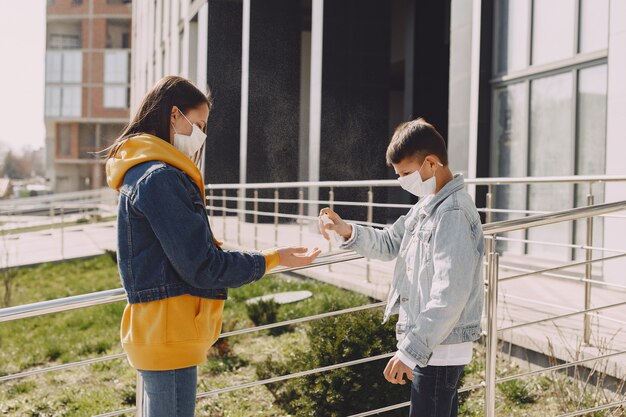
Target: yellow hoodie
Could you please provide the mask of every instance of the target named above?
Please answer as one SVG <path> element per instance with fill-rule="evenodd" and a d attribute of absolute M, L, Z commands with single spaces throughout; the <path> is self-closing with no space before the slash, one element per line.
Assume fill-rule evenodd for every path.
<path fill-rule="evenodd" d="M 122 317 L 120 334 L 122 345 L 132 366 L 142 370 L 169 370 L 194 366 L 204 362 L 209 349 L 218 338 L 221 330 L 224 301 L 209 299 L 188 295 L 182 295 L 152 302 L 133 304 L 127 304 Z M 143 162 L 157 160 L 181 169 L 196 183 L 205 202 L 203 179 L 200 172 L 194 163 L 184 154 L 170 144 L 153 135 L 141 134 L 128 139 L 119 146 L 113 156 L 106 163 L 107 181 L 110 187 L 116 190 L 122 185 L 125 174 L 131 168 Z M 265 251 L 266 272 L 280 263 L 277 251 Z M 221 242 L 215 242 L 221 246 Z"/>

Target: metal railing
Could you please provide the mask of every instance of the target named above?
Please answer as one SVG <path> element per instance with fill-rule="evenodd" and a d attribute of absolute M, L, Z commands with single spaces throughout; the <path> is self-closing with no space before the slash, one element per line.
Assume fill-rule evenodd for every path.
<path fill-rule="evenodd" d="M 496 371 L 496 361 L 499 339 L 498 334 L 503 331 L 579 315 L 586 318 L 582 327 L 587 341 L 589 313 L 625 305 L 626 301 L 592 308 L 587 303 L 593 284 L 623 290 L 624 286 L 592 280 L 590 264 L 626 257 L 626 251 L 615 250 L 593 247 L 593 229 L 588 227 L 587 245 L 581 246 L 572 245 L 586 251 L 587 255 L 584 261 L 535 270 L 525 270 L 516 275 L 499 278 L 499 256 L 496 244 L 503 233 L 576 220 L 587 219 L 588 225 L 594 218 L 626 210 L 626 201 L 528 216 L 524 218 L 484 224 L 484 231 L 487 241 L 486 296 L 486 370 L 484 383 L 460 388 L 460 392 L 485 388 L 485 415 L 491 417 L 496 415 L 495 396 L 497 384 L 518 378 L 564 369 L 568 367 L 605 360 L 626 353 L 624 350 L 498 379 Z M 226 207 L 215 206 L 215 189 L 256 190 L 256 199 L 246 199 L 239 197 L 228 197 L 224 191 L 221 196 L 225 205 L 226 201 L 249 202 L 257 205 L 254 210 L 245 210 L 241 205 L 236 209 L 228 209 L 232 213 L 253 215 L 256 230 L 259 216 L 273 216 L 275 229 L 279 227 L 277 219 L 281 217 L 299 220 L 318 220 L 315 216 L 304 216 L 304 205 L 332 204 L 355 204 L 368 207 L 366 221 L 358 223 L 373 225 L 371 210 L 375 207 L 407 208 L 411 205 L 374 203 L 371 187 L 382 186 L 397 186 L 397 181 L 359 181 L 338 183 L 333 182 L 231 185 L 209 186 L 207 195 L 209 212 L 222 210 L 222 217 L 226 216 Z M 578 266 L 586 267 L 582 278 L 564 276 L 560 278 L 580 281 L 585 285 L 585 308 L 554 316 L 506 327 L 498 328 L 498 285 L 501 281 L 546 274 Z M 123 289 L 117 289 L 4 309 L 0 309 L 0 323 L 126 300 Z M 494 212 L 490 195 L 496 185 L 517 183 L 586 182 L 591 185 L 611 181 L 626 181 L 626 177 L 604 177 L 594 177 L 467 180 L 468 185 L 489 186 L 487 205 L 484 211 L 488 214 Z M 369 186 L 367 203 L 334 201 L 332 192 L 327 200 L 304 200 L 303 189 L 310 187 L 344 187 Z M 382 359 L 391 356 L 393 352 L 385 354 L 291 374 L 265 380 L 257 381 L 197 394 L 200 398 L 285 380 Z M 366 309 L 382 308 L 386 303 L 382 302 L 353 308 L 225 333 L 222 338 L 283 326 L 296 324 Z M 28 371 L 0 377 L 0 383 L 39 374 L 83 366 L 93 363 L 124 358 L 125 354 L 115 354 L 66 364 Z M 336 251 L 321 256 L 310 266 L 298 268 L 278 268 L 272 272 L 288 272 L 362 259 L 360 255 L 350 251 Z M 137 383 L 137 407 L 114 411 L 100 416 L 113 416 L 133 412 L 141 416 L 142 385 L 139 377 Z M 594 411 L 618 407 L 626 401 L 612 403 L 566 414 L 559 417 L 575 416 Z M 352 417 L 374 415 L 382 412 L 409 406 L 407 402 L 353 415 Z M 279 188 L 298 188 L 298 199 L 280 199 Z M 280 204 L 298 204 L 298 215 L 279 214 Z M 258 197 L 258 189 L 275 189 L 274 198 L 262 201 Z M 619 254 L 594 259 L 590 256 L 594 250 L 611 251 Z M 258 202 L 274 203 L 274 212 L 258 211 Z M 301 237 L 303 222 L 299 222 Z M 255 230 L 255 243 L 259 242 Z"/>

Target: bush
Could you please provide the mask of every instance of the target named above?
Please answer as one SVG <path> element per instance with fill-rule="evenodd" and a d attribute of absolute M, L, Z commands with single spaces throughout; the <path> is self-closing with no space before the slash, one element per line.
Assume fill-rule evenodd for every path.
<path fill-rule="evenodd" d="M 269 385 L 268 388 L 275 398 L 277 404 L 290 414 L 301 416 L 343 416 L 387 406 L 408 400 L 410 395 L 410 383 L 403 386 L 390 384 L 383 378 L 383 371 L 389 359 L 382 360 L 312 375 Z M 262 379 L 284 374 L 340 363 L 390 352 L 396 350 L 395 329 L 393 322 L 381 325 L 382 311 L 363 311 L 347 315 L 343 315 L 313 322 L 307 329 L 308 344 L 291 353 L 286 361 L 279 362 L 270 358 L 257 366 L 257 376 Z M 406 415 L 406 410 L 397 410 L 386 415 Z"/>
<path fill-rule="evenodd" d="M 260 326 L 268 324 L 276 323 L 279 311 L 280 305 L 270 298 L 269 300 L 259 300 L 253 303 L 246 304 L 246 308 L 249 318 L 256 326 Z M 274 328 L 269 330 L 271 335 L 278 335 L 284 332 L 285 328 Z"/>
<path fill-rule="evenodd" d="M 516 379 L 504 382 L 498 385 L 499 389 L 506 398 L 515 405 L 528 404 L 534 403 L 536 400 L 536 396 L 530 392 L 527 385 L 524 381 Z"/>

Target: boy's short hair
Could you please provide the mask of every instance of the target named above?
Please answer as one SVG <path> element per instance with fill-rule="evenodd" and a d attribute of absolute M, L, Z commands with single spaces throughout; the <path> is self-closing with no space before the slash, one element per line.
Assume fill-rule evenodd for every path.
<path fill-rule="evenodd" d="M 443 165 L 448 165 L 448 156 L 445 141 L 436 129 L 422 118 L 417 119 L 400 124 L 395 130 L 387 149 L 386 154 L 386 159 L 387 165 L 397 164 L 406 158 L 416 156 L 423 160 L 428 155 L 436 155 Z"/>

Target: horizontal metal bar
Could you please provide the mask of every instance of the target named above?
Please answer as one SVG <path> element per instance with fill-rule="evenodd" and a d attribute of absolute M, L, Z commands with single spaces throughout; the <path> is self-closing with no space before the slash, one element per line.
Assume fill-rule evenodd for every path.
<path fill-rule="evenodd" d="M 273 203 L 290 204 L 298 204 L 302 203 L 307 204 L 325 204 L 329 205 L 331 204 L 343 206 L 360 206 L 369 207 L 392 208 L 410 208 L 414 206 L 410 204 L 378 203 L 370 203 L 366 201 L 362 202 L 354 201 L 336 200 L 331 202 L 330 200 L 320 200 L 298 199 L 284 199 L 262 198 L 256 199 L 252 197 L 232 197 L 214 196 L 212 200 L 221 201 L 246 202 Z M 219 210 L 218 206 L 213 206 L 218 210 Z"/>
<path fill-rule="evenodd" d="M 349 417 L 363 417 L 375 415 L 385 412 L 407 407 L 411 405 L 411 401 L 405 402 L 377 409 L 364 412 L 357 414 L 350 415 Z M 469 391 L 472 391 L 476 389 L 480 389 L 485 387 L 484 382 L 483 383 L 465 387 L 460 388 L 457 392 L 461 393 Z"/>
<path fill-rule="evenodd" d="M 28 371 L 4 376 L 0 377 L 0 382 L 2 382 L 31 376 L 50 372 L 64 370 L 89 365 L 95 363 L 124 358 L 126 358 L 126 353 L 117 354 L 75 362 L 43 368 Z"/>
<path fill-rule="evenodd" d="M 622 257 L 626 257 L 626 253 L 623 254 L 615 255 L 601 258 L 593 259 L 589 261 L 583 261 L 571 263 L 555 267 L 542 269 L 538 270 L 534 270 L 520 274 L 500 278 L 498 282 L 501 282 L 539 274 L 543 274 L 547 272 L 556 271 L 566 269 L 577 266 L 612 260 L 617 259 Z M 588 280 L 581 278 L 571 277 L 578 281 L 595 283 L 601 281 L 592 280 Z M 626 285 L 622 288 L 626 289 Z"/>
<path fill-rule="evenodd" d="M 504 269 L 513 271 L 528 272 L 534 272 L 529 275 L 541 275 L 567 281 L 580 282 L 588 282 L 594 285 L 623 290 L 626 289 L 625 285 L 616 284 L 592 279 L 589 280 L 585 278 L 552 273 L 548 272 L 535 272 L 525 268 L 508 265 L 501 265 L 500 269 Z M 499 281 L 505 281 L 510 277 L 504 277 L 499 279 Z M 486 265 L 486 261 L 484 264 Z"/>
<path fill-rule="evenodd" d="M 499 333 L 500 332 L 510 330 L 517 328 L 528 326 L 561 319 L 590 312 L 617 307 L 624 305 L 626 305 L 626 301 L 623 302 L 610 304 L 608 305 L 581 310 L 578 310 L 574 312 L 557 316 L 553 316 L 548 318 L 527 322 L 517 324 L 497 329 Z"/>
<path fill-rule="evenodd" d="M 350 313 L 384 307 L 387 303 L 385 302 L 379 302 L 362 306 L 354 307 L 346 309 L 323 313 L 318 314 L 284 321 L 265 325 L 259 326 L 227 332 L 220 335 L 220 338 L 230 337 L 254 332 L 301 323 Z"/>
<path fill-rule="evenodd" d="M 134 408 L 129 408 L 121 410 L 119 410 L 103 414 L 101 414 L 93 416 L 94 417 L 111 417 L 134 413 L 137 411 L 136 407 L 132 407 Z"/>
<path fill-rule="evenodd" d="M 626 253 L 626 250 L 620 249 L 613 249 L 601 247 L 589 246 L 582 244 L 571 244 L 552 242 L 524 239 L 504 237 L 498 236 L 495 240 L 502 241 L 509 241 L 513 242 L 535 244 L 570 248 L 574 249 L 599 251 L 621 253 Z"/>
<path fill-rule="evenodd" d="M 575 309 L 565 306 L 558 304 L 546 302 L 541 301 L 524 297 L 517 296 L 506 294 L 504 296 L 505 299 L 511 298 L 511 299 L 523 301 L 544 306 L 556 308 L 572 312 L 579 311 Z M 595 311 L 597 318 L 614 322 L 621 324 L 626 325 L 626 321 L 622 320 L 616 319 L 605 314 L 601 314 Z"/>
<path fill-rule="evenodd" d="M 25 318 L 38 316 L 88 307 L 116 302 L 126 300 L 126 292 L 121 288 L 109 290 L 63 298 L 28 304 L 0 309 L 0 323 L 12 321 Z"/>
<path fill-rule="evenodd" d="M 368 416 L 377 415 L 381 413 L 395 410 L 411 406 L 410 400 L 406 402 L 400 403 L 364 412 L 347 416 L 350 417 L 364 417 Z"/>
<path fill-rule="evenodd" d="M 588 414 L 592 412 L 605 410 L 619 407 L 626 404 L 626 400 L 623 400 L 612 403 L 594 407 L 583 410 L 579 410 L 558 416 L 556 417 L 573 417 Z"/>
<path fill-rule="evenodd" d="M 292 188 L 331 187 L 335 188 L 348 187 L 398 187 L 400 183 L 395 179 L 387 179 L 383 180 L 336 181 L 285 182 L 265 183 L 252 183 L 206 184 L 206 190 L 239 189 L 261 189 Z M 578 176 L 519 177 L 468 178 L 464 178 L 465 184 L 472 185 L 497 185 L 520 184 L 563 183 L 588 183 L 621 182 L 626 181 L 626 175 L 580 175 Z"/>
<path fill-rule="evenodd" d="M 0 323 L 7 322 L 30 317 L 35 317 L 65 311 L 66 311 L 127 300 L 126 294 L 123 288 L 114 289 L 69 297 L 1 309 L 0 310 Z M 271 273 L 282 273 L 292 271 L 354 260 L 364 258 L 353 251 L 336 251 L 319 256 L 312 264 L 300 267 L 290 267 L 292 268 L 281 267 L 273 269 Z"/>
<path fill-rule="evenodd" d="M 364 358 L 312 369 L 281 376 L 270 378 L 263 380 L 255 381 L 234 386 L 218 389 L 211 391 L 197 394 L 197 399 L 229 392 L 283 381 L 296 378 L 329 371 L 375 361 L 391 357 L 395 355 L 395 351 L 389 353 L 377 355 L 372 357 Z"/>
<path fill-rule="evenodd" d="M 590 358 L 580 360 L 572 362 L 568 362 L 561 364 L 535 370 L 506 377 L 501 378 L 496 381 L 496 385 L 497 384 L 517 379 L 559 370 L 568 368 L 574 366 L 589 362 L 593 362 L 598 361 L 625 354 L 626 351 L 621 351 Z"/>
<path fill-rule="evenodd" d="M 307 322 L 330 317 L 366 310 L 384 307 L 387 302 L 379 302 L 366 305 L 308 316 L 284 321 L 261 326 L 258 326 L 227 332 L 221 334 L 219 338 L 223 338 L 256 332 L 269 329 Z M 126 354 L 122 353 L 65 364 L 8 375 L 0 377 L 0 382 L 12 380 L 39 374 L 73 368 L 110 360 L 125 358 Z"/>
<path fill-rule="evenodd" d="M 318 217 L 314 216 L 310 216 L 300 215 L 281 213 L 269 212 L 254 210 L 227 208 L 219 206 L 207 205 L 206 210 L 223 211 L 232 213 L 247 214 L 256 214 L 260 216 L 267 217 L 275 218 L 275 217 L 301 220 L 318 221 Z M 378 223 L 362 221 L 356 220 L 344 219 L 345 221 L 362 225 L 372 226 L 377 227 L 387 227 L 391 225 Z"/>
<path fill-rule="evenodd" d="M 600 204 L 553 212 L 548 214 L 530 216 L 522 218 L 491 223 L 483 226 L 483 233 L 486 235 L 493 235 L 512 231 L 553 224 L 561 222 L 581 219 L 589 217 L 594 217 L 603 214 L 626 210 L 626 201 L 620 201 L 616 202 Z"/>

